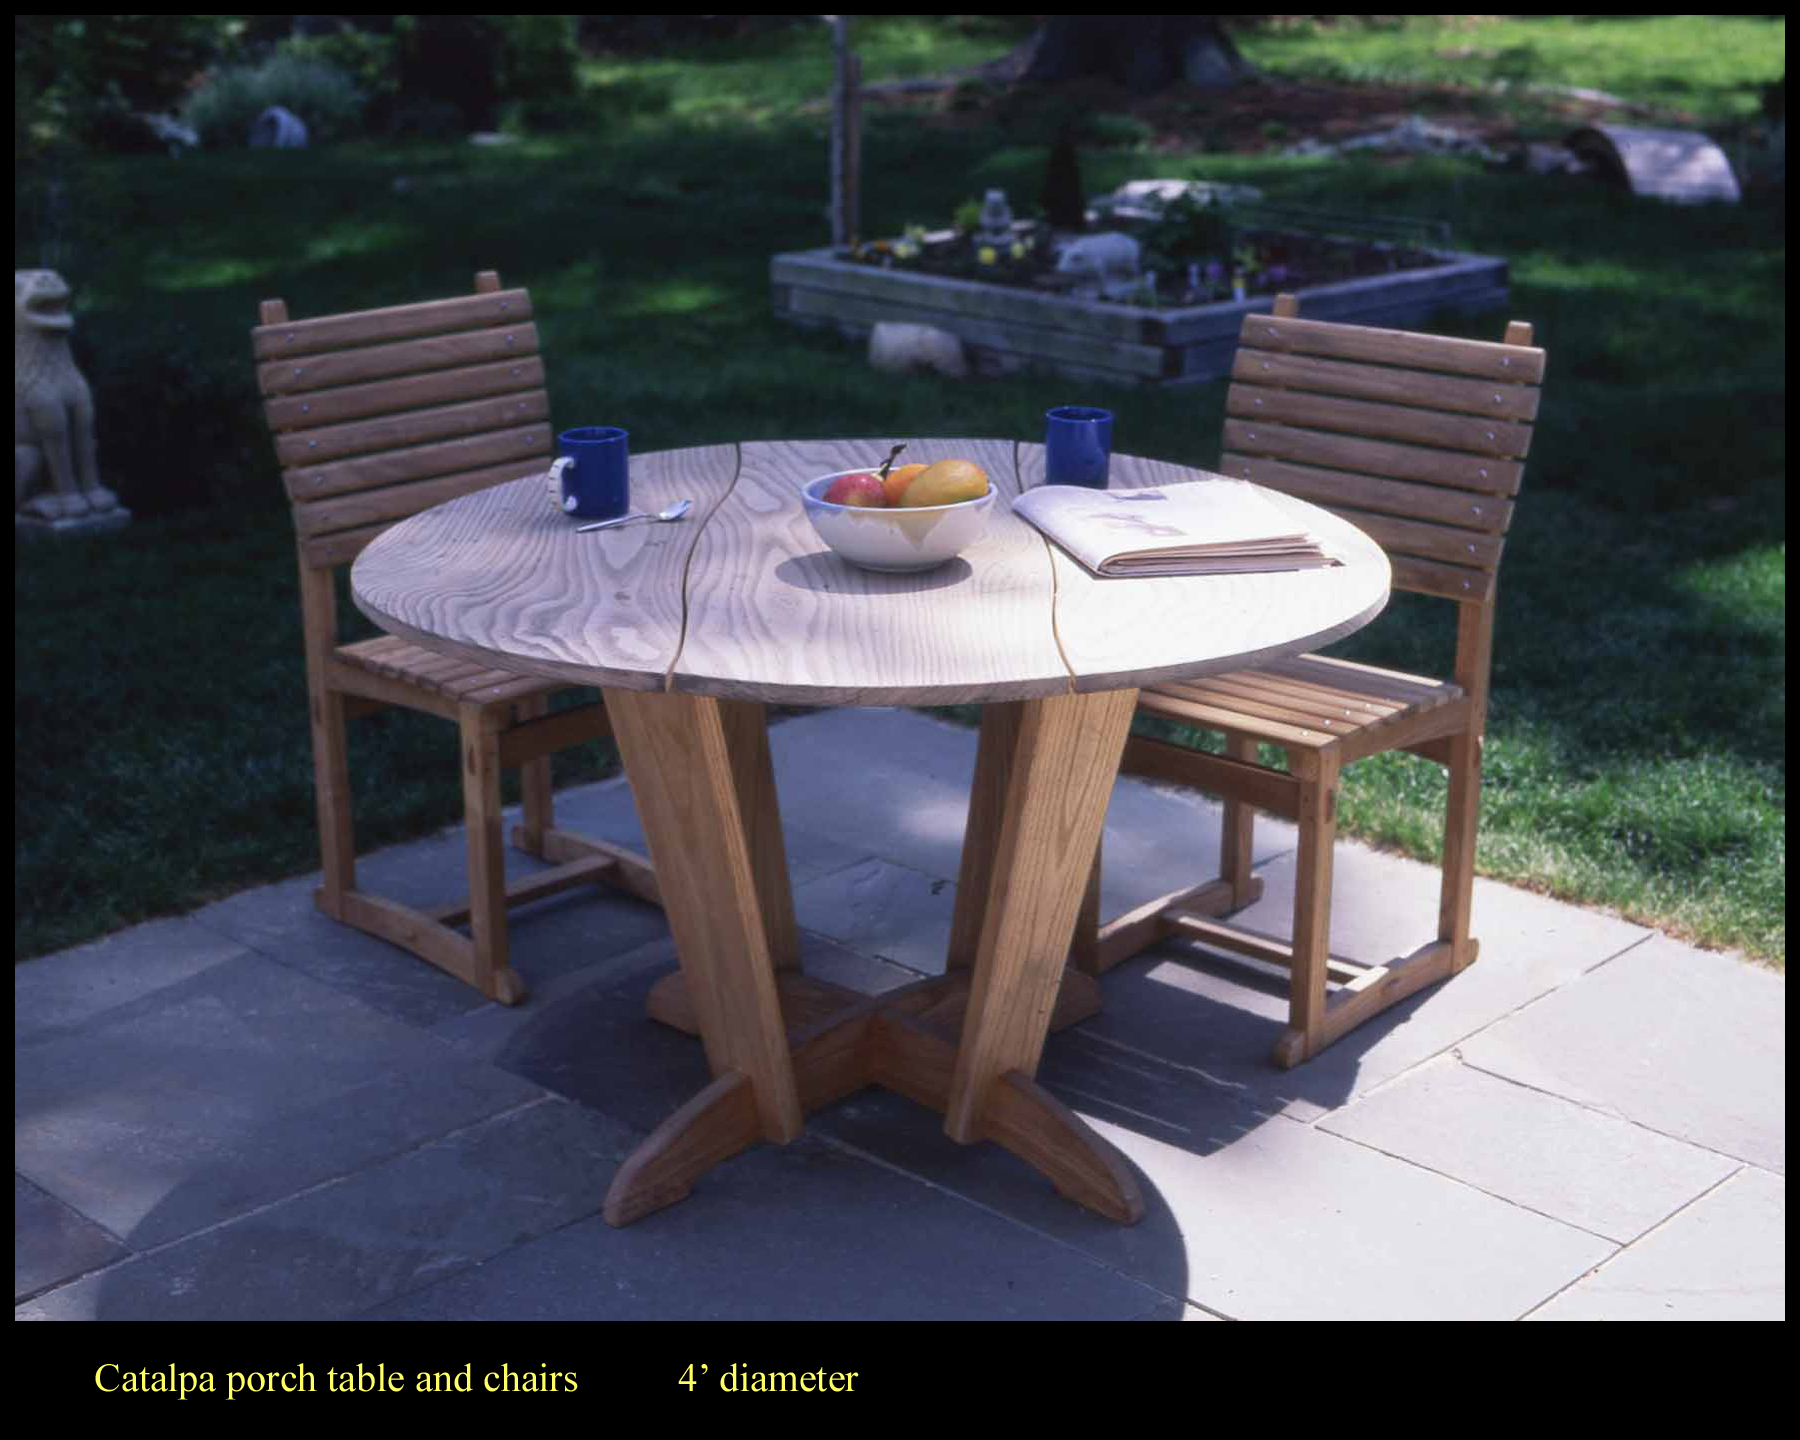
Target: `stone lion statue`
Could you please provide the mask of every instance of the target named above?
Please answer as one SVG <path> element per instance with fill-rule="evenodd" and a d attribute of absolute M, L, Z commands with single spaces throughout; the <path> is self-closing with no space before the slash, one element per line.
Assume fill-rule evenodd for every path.
<path fill-rule="evenodd" d="M 69 338 L 74 322 L 68 304 L 71 290 L 59 274 L 48 270 L 15 270 L 15 508 L 18 513 L 46 520 L 68 519 L 118 508 L 117 496 L 100 484 L 97 466 L 92 395 L 73 360 Z"/>

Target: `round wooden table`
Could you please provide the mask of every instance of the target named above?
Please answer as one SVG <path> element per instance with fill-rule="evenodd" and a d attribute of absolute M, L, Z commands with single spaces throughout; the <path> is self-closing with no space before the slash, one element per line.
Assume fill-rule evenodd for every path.
<path fill-rule="evenodd" d="M 693 519 L 582 534 L 548 504 L 541 475 L 458 498 L 396 525 L 368 544 L 351 571 L 356 604 L 387 631 L 459 659 L 603 688 L 681 965 L 652 991 L 651 1014 L 700 1035 L 714 1079 L 628 1158 L 607 1194 L 604 1217 L 621 1225 L 684 1196 L 702 1171 L 759 1139 L 786 1142 L 801 1133 L 805 1112 L 877 1083 L 941 1110 L 954 1140 L 994 1139 L 1035 1165 L 1069 1198 L 1127 1224 L 1143 1214 L 1138 1186 L 1116 1150 L 1033 1080 L 1048 1030 L 1098 1008 L 1091 980 L 1064 967 L 1140 684 L 1240 667 L 1325 644 L 1366 624 L 1387 602 L 1390 567 L 1374 541 L 1326 512 L 1269 491 L 1348 557 L 1341 567 L 1282 573 L 1099 581 L 999 503 L 983 540 L 937 571 L 891 575 L 856 569 L 827 550 L 806 521 L 797 492 L 806 479 L 882 460 L 893 439 L 730 443 L 632 457 L 632 507 L 653 510 L 691 496 Z M 765 702 L 812 705 L 984 705 L 946 974 L 873 999 L 803 976 L 762 708 Z M 1009 441 L 908 439 L 907 461 L 963 456 L 982 463 L 1003 502 L 1042 481 L 1043 447 Z M 1111 489 L 1201 479 L 1179 465 L 1114 455 Z"/>

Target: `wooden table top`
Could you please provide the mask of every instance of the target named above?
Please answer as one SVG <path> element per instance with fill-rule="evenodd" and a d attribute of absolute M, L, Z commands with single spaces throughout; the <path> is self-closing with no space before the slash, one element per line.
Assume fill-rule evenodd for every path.
<path fill-rule="evenodd" d="M 1381 549 L 1362 532 L 1317 507 L 1265 490 L 1345 553 L 1348 563 L 1315 571 L 1097 580 L 1009 509 L 1010 499 L 1043 479 L 1043 446 L 1002 440 L 907 439 L 906 461 L 963 456 L 982 464 L 999 495 L 984 539 L 941 568 L 913 575 L 862 571 L 831 552 L 812 530 L 797 493 L 807 479 L 883 460 L 895 439 L 745 442 L 632 456 L 631 506 L 655 511 L 684 496 L 694 499 L 693 519 L 582 534 L 547 501 L 541 474 L 450 501 L 393 526 L 366 547 L 353 566 L 352 589 L 357 605 L 383 628 L 437 652 L 572 683 L 796 704 L 879 705 L 973 703 L 1126 688 L 1235 668 L 1328 643 L 1367 624 L 1386 604 L 1391 572 Z M 1114 454 L 1109 485 L 1116 489 L 1181 483 L 1206 475 L 1180 465 Z"/>

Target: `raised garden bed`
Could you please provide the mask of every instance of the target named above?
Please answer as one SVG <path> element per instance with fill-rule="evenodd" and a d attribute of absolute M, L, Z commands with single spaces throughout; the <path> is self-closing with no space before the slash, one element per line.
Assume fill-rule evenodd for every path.
<path fill-rule="evenodd" d="M 782 319 L 863 337 L 880 321 L 929 324 L 959 336 L 977 373 L 996 374 L 1036 365 L 1076 378 L 1132 384 L 1174 384 L 1206 381 L 1228 374 L 1244 314 L 1270 311 L 1273 294 L 1181 307 L 1152 308 L 1038 293 L 1032 290 L 849 261 L 828 247 L 773 256 L 771 274 L 775 313 Z M 1499 258 L 1430 250 L 1421 268 L 1295 288 L 1303 318 L 1402 328 L 1417 326 L 1438 309 L 1481 311 L 1504 307 L 1509 297 L 1507 262 Z"/>

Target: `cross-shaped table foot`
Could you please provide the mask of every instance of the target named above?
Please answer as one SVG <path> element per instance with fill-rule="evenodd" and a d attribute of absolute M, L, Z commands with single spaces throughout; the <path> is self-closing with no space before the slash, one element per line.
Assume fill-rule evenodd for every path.
<path fill-rule="evenodd" d="M 683 1197 L 704 1170 L 760 1139 L 785 1142 L 801 1132 L 804 1113 L 877 1083 L 945 1113 L 948 1135 L 964 1144 L 990 1138 L 1041 1170 L 1064 1196 L 1123 1224 L 1142 1218 L 1142 1193 L 1116 1150 L 1033 1080 L 1048 1029 L 1095 1012 L 1099 994 L 1090 979 L 1064 966 L 1135 699 L 1135 690 L 993 704 L 985 712 L 947 975 L 870 998 L 801 974 L 760 707 L 687 695 L 608 691 L 608 706 L 640 811 L 682 968 L 651 993 L 651 1014 L 702 1038 L 715 1079 L 652 1134 L 619 1170 L 605 1202 L 605 1219 L 620 1226 Z"/>

